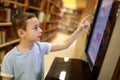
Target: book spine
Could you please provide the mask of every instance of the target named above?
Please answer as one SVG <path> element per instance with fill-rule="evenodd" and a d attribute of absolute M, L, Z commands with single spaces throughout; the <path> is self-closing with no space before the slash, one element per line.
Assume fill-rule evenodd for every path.
<path fill-rule="evenodd" d="M 44 12 L 40 12 L 38 18 L 38 20 L 41 22 L 39 23 L 43 23 L 45 14 Z"/>
<path fill-rule="evenodd" d="M 0 44 L 2 44 L 2 32 L 1 34 L 2 31 L 0 29 Z"/>
<path fill-rule="evenodd" d="M 6 42 L 6 31 L 3 27 L 1 28 L 0 29 L 0 44 L 2 44 Z"/>
<path fill-rule="evenodd" d="M 0 22 L 6 22 L 6 12 L 4 8 L 2 7 L 0 7 Z"/>
<path fill-rule="evenodd" d="M 5 51 L 3 50 L 1 51 L 0 52 L 0 67 L 1 65 L 5 55 Z"/>
<path fill-rule="evenodd" d="M 1 33 L 2 37 L 2 44 L 6 42 L 6 30 L 4 28 Z"/>
<path fill-rule="evenodd" d="M 5 11 L 6 9 L 6 22 L 10 22 L 11 16 L 11 9 L 6 8 Z"/>

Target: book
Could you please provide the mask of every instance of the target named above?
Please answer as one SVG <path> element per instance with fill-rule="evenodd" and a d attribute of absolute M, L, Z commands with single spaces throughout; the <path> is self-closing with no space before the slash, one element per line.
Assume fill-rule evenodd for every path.
<path fill-rule="evenodd" d="M 6 31 L 7 30 L 3 29 L 1 31 L 1 35 L 2 41 L 1 39 L 2 43 L 2 44 L 6 42 Z"/>
<path fill-rule="evenodd" d="M 0 27 L 0 44 L 3 44 L 3 36 L 4 32 L 3 31 L 3 27 Z"/>
<path fill-rule="evenodd" d="M 42 1 L 40 0 L 33 0 L 33 5 L 31 6 L 38 7 L 39 8 L 41 4 Z"/>
<path fill-rule="evenodd" d="M 6 22 L 6 12 L 4 8 L 2 7 L 0 7 L 0 22 Z"/>
<path fill-rule="evenodd" d="M 1 65 L 5 55 L 5 51 L 3 50 L 1 51 L 0 52 L 0 65 Z"/>
<path fill-rule="evenodd" d="M 42 0 L 38 0 L 38 3 L 37 1 L 36 7 L 40 7 L 42 3 Z"/>
<path fill-rule="evenodd" d="M 49 13 L 48 13 L 46 22 L 49 22 L 51 18 L 51 14 Z"/>
<path fill-rule="evenodd" d="M 10 2 L 9 1 L 11 0 L 1 0 L 1 2 L 4 2 L 4 6 L 10 6 Z"/>
<path fill-rule="evenodd" d="M 10 21 L 11 17 L 11 9 L 7 8 L 5 8 L 6 14 L 6 22 L 10 22 L 11 20 Z"/>
<path fill-rule="evenodd" d="M 33 6 L 33 0 L 29 0 L 29 5 L 32 6 Z"/>
<path fill-rule="evenodd" d="M 44 12 L 40 12 L 38 15 L 38 20 L 41 22 L 39 23 L 43 23 L 45 14 Z"/>
<path fill-rule="evenodd" d="M 51 5 L 50 10 L 50 12 L 54 12 L 55 7 L 53 6 L 55 5 Z"/>
<path fill-rule="evenodd" d="M 2 34 L 0 30 L 0 44 L 2 44 Z"/>
<path fill-rule="evenodd" d="M 12 21 L 12 17 L 16 14 L 16 10 L 15 9 L 11 9 L 10 12 L 10 21 Z"/>

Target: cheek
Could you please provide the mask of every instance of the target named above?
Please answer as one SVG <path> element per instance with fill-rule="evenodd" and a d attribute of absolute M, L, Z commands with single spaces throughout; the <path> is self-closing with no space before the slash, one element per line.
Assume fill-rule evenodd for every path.
<path fill-rule="evenodd" d="M 30 33 L 26 36 L 35 37 L 35 33 Z"/>
<path fill-rule="evenodd" d="M 31 32 L 33 31 L 27 31 L 25 36 L 30 38 L 31 37 L 35 34 Z"/>
<path fill-rule="evenodd" d="M 32 32 L 34 33 L 30 33 L 27 35 L 31 37 L 29 38 L 35 39 L 37 35 L 37 32 Z"/>
<path fill-rule="evenodd" d="M 28 29 L 26 35 L 26 37 L 33 38 L 35 38 L 37 35 L 37 31 L 31 30 L 33 29 Z"/>

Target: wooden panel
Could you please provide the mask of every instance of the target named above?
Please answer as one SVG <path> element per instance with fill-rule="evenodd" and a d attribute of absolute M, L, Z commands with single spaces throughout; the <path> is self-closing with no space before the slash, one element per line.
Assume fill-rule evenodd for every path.
<path fill-rule="evenodd" d="M 113 75 L 112 80 L 120 80 L 120 56 L 115 70 Z"/>

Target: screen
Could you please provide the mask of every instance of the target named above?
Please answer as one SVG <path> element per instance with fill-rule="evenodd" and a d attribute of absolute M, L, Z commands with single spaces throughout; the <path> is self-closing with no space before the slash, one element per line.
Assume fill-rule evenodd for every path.
<path fill-rule="evenodd" d="M 109 15 L 113 1 L 114 0 L 99 0 L 96 12 L 93 23 L 90 35 L 89 37 L 87 46 L 86 51 L 87 56 L 89 64 L 91 70 L 93 70 L 93 68 L 95 64 L 96 59 L 98 55 L 102 39 L 103 39 L 103 37 L 106 27 Z"/>

